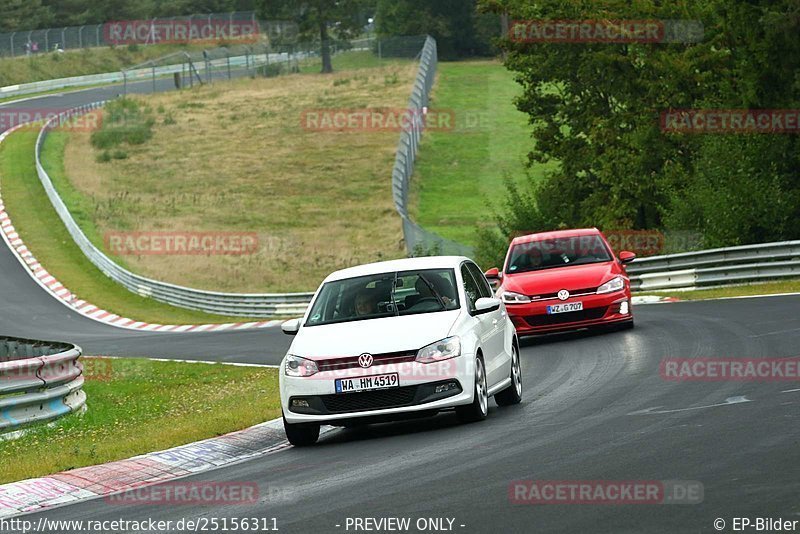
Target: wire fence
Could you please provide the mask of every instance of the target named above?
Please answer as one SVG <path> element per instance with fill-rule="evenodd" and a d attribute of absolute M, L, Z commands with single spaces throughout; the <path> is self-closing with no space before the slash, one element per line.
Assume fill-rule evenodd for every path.
<path fill-rule="evenodd" d="M 162 18 L 134 21 L 112 21 L 100 24 L 0 33 L 0 57 L 31 56 L 48 52 L 121 45 L 145 45 L 165 43 L 188 43 L 200 40 L 220 42 L 242 38 L 266 42 L 291 42 L 297 40 L 298 33 L 296 24 L 286 21 L 258 21 L 254 11 L 217 13 Z M 242 35 L 248 28 L 253 29 L 253 34 Z"/>
<path fill-rule="evenodd" d="M 425 125 L 425 114 L 427 113 L 431 90 L 435 81 L 438 63 L 437 44 L 433 37 L 428 36 L 420 53 L 419 69 L 408 105 L 411 127 L 401 133 L 392 174 L 392 187 L 395 206 L 402 219 L 403 233 L 408 255 L 413 256 L 448 254 L 472 256 L 471 247 L 448 240 L 419 226 L 411 218 L 408 208 L 410 186 L 415 162 Z"/>
<path fill-rule="evenodd" d="M 245 44 L 211 48 L 193 52 L 180 51 L 121 70 L 125 94 L 129 93 L 129 84 L 138 84 L 136 92 L 160 92 L 174 88 L 178 89 L 242 77 L 272 77 L 290 73 L 319 71 L 322 65 L 321 44 L 318 40 L 292 43 L 269 43 Z M 380 38 L 373 36 L 354 40 L 332 40 L 327 43 L 335 64 L 338 58 L 350 62 L 351 66 L 380 64 L 398 59 L 412 59 L 418 57 L 426 36 Z"/>

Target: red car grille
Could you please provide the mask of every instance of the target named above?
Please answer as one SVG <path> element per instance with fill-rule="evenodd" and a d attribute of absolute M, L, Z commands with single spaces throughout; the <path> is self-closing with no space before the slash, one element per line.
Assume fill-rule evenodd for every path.
<path fill-rule="evenodd" d="M 525 316 L 524 319 L 530 326 L 536 327 L 547 326 L 591 320 L 597 320 L 601 318 L 606 314 L 608 307 L 598 307 L 579 311 L 556 314 L 549 314 Z"/>
<path fill-rule="evenodd" d="M 359 368 L 359 356 L 347 356 L 349 357 L 333 358 L 331 359 L 317 360 L 317 364 L 319 371 L 327 371 Z M 373 362 L 372 366 L 381 365 L 394 364 L 406 362 L 411 362 L 416 359 L 417 351 L 403 351 L 399 352 L 378 354 L 373 354 Z"/>
<path fill-rule="evenodd" d="M 595 294 L 597 288 L 585 288 L 581 289 L 570 290 L 570 296 L 576 296 L 588 294 Z M 551 293 L 536 295 L 532 295 L 530 299 L 537 300 L 552 299 L 557 298 L 558 294 L 559 293 L 555 292 Z"/>

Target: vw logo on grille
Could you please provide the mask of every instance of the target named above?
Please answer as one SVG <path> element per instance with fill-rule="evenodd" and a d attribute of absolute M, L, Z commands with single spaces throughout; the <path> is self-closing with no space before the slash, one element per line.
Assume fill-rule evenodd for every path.
<path fill-rule="evenodd" d="M 569 290 L 563 289 L 559 291 L 557 295 L 559 300 L 563 301 L 567 300 L 570 296 Z"/>
<path fill-rule="evenodd" d="M 358 358 L 359 365 L 363 368 L 368 368 L 372 366 L 373 362 L 373 356 L 368 353 L 362 353 Z"/>

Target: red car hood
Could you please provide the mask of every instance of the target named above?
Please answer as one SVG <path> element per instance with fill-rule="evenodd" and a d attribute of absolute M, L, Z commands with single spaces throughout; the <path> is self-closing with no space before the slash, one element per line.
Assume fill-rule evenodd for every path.
<path fill-rule="evenodd" d="M 555 293 L 562 289 L 572 292 L 579 289 L 596 288 L 621 273 L 615 261 L 583 265 L 569 266 L 512 274 L 503 274 L 502 287 L 507 290 L 528 295 L 535 295 Z"/>

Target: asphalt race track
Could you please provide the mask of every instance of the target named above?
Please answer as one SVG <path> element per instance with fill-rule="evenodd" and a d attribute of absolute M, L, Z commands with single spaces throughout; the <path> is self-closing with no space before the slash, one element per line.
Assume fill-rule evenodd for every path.
<path fill-rule="evenodd" d="M 487 421 L 462 426 L 448 413 L 427 420 L 331 431 L 313 448 L 288 450 L 189 479 L 193 481 L 258 482 L 262 497 L 258 504 L 216 507 L 132 505 L 95 500 L 45 512 L 48 519 L 151 519 L 275 517 L 281 532 L 343 532 L 347 517 L 454 517 L 455 532 L 712 532 L 714 519 L 740 517 L 780 517 L 800 520 L 800 487 L 796 463 L 799 457 L 798 391 L 783 393 L 797 383 L 666 382 L 657 373 L 663 357 L 796 356 L 800 337 L 797 315 L 799 296 L 640 306 L 635 330 L 604 334 L 576 334 L 528 341 L 522 351 L 525 399 L 520 406 L 502 410 L 492 404 Z M 507 493 L 510 481 L 522 479 L 555 480 L 694 480 L 704 484 L 704 502 L 696 505 L 510 505 Z M 704 408 L 743 395 L 749 402 Z M 629 414 L 654 407 L 667 413 Z"/>
<path fill-rule="evenodd" d="M 733 517 L 800 519 L 800 481 L 797 464 L 800 459 L 799 392 L 797 382 L 669 382 L 659 377 L 659 364 L 664 357 L 796 357 L 800 343 L 800 296 L 785 296 L 636 306 L 637 327 L 632 331 L 598 334 L 582 333 L 527 340 L 523 344 L 524 399 L 522 405 L 502 410 L 491 403 L 487 421 L 461 426 L 448 412 L 431 419 L 328 432 L 315 448 L 293 448 L 188 479 L 193 481 L 258 482 L 261 498 L 257 504 L 212 506 L 166 506 L 115 504 L 101 499 L 55 509 L 25 519 L 178 520 L 185 518 L 275 518 L 280 532 L 346 532 L 346 518 L 451 518 L 454 532 L 715 532 L 713 520 L 723 518 L 729 533 Z M 203 334 L 158 334 L 126 331 L 85 319 L 54 300 L 31 280 L 4 245 L 0 249 L 0 334 L 77 342 L 90 354 L 212 359 L 275 364 L 283 354 L 290 340 L 277 329 Z M 508 494 L 510 482 L 523 479 L 550 480 L 688 480 L 702 482 L 705 498 L 700 505 L 511 505 Z M 104 88 L 56 98 L 71 99 L 70 106 L 94 100 Z M 67 105 L 63 99 L 52 106 Z"/>

